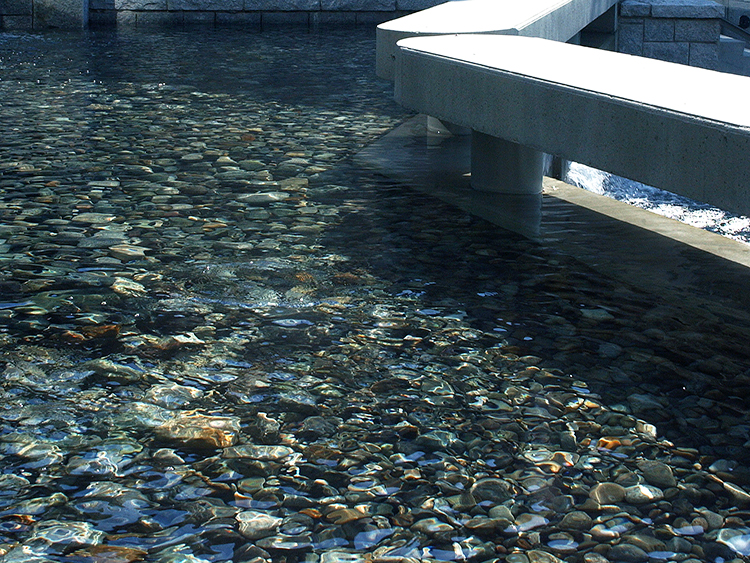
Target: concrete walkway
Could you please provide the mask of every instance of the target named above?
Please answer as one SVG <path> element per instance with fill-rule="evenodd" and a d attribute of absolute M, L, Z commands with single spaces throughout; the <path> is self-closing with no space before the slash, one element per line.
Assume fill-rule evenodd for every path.
<path fill-rule="evenodd" d="M 407 37 L 472 33 L 476 34 L 515 35 L 544 38 L 564 42 L 569 40 L 595 19 L 616 4 L 616 0 L 455 0 L 381 24 L 377 29 L 377 44 L 376 69 L 378 76 L 392 81 L 396 54 L 396 42 Z"/>

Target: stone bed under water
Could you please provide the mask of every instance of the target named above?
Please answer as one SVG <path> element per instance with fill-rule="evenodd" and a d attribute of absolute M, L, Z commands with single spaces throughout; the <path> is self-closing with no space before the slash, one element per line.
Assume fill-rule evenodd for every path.
<path fill-rule="evenodd" d="M 333 563 L 441 561 L 575 562 L 726 561 L 750 557 L 750 424 L 748 417 L 750 323 L 742 311 L 682 294 L 652 295 L 606 277 L 547 244 L 531 242 L 353 165 L 350 157 L 407 117 L 391 100 L 391 85 L 375 80 L 373 30 L 313 34 L 198 30 L 185 32 L 0 35 L 0 370 L 0 562 L 289 562 Z"/>

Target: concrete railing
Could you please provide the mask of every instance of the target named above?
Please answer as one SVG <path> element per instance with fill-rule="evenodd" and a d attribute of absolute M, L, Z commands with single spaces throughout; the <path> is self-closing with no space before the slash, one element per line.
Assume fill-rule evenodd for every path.
<path fill-rule="evenodd" d="M 517 35 L 542 38 L 565 42 L 573 38 L 583 29 L 616 4 L 617 0 L 460 0 L 449 2 L 381 24 L 377 27 L 376 68 L 377 75 L 392 81 L 398 41 L 407 37 L 461 34 Z"/>
<path fill-rule="evenodd" d="M 472 186 L 485 191 L 534 194 L 541 190 L 543 153 L 549 153 L 743 214 L 750 214 L 750 175 L 747 164 L 750 153 L 750 107 L 746 102 L 750 78 L 683 65 L 534 38 L 487 35 L 456 35 L 412 38 L 399 41 L 395 71 L 396 99 L 404 106 L 472 130 Z"/>

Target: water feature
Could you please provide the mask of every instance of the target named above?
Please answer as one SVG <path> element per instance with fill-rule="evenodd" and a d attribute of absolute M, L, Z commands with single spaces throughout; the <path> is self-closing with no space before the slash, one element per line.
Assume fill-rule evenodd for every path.
<path fill-rule="evenodd" d="M 390 85 L 373 78 L 374 33 L 370 30 L 298 35 L 224 31 L 0 35 L 0 264 L 0 370 L 0 562 L 426 561 L 725 561 L 749 555 L 748 383 L 750 323 L 745 312 L 706 292 L 649 292 L 590 267 L 553 244 L 525 239 L 357 165 L 351 157 L 406 118 L 391 100 Z"/>

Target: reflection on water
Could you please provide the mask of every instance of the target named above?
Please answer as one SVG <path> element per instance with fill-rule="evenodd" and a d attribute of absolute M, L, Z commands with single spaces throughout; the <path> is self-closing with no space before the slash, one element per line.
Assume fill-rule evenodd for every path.
<path fill-rule="evenodd" d="M 2 352 L 0 456 L 0 562 L 408 561 L 712 561 L 750 555 L 747 390 L 749 325 L 743 311 L 678 293 L 655 295 L 586 267 L 554 246 L 530 241 L 357 166 L 350 157 L 403 120 L 386 84 L 373 79 L 371 30 L 323 35 L 245 34 L 236 32 L 0 35 L 2 145 L 0 149 L 0 345 Z"/>

